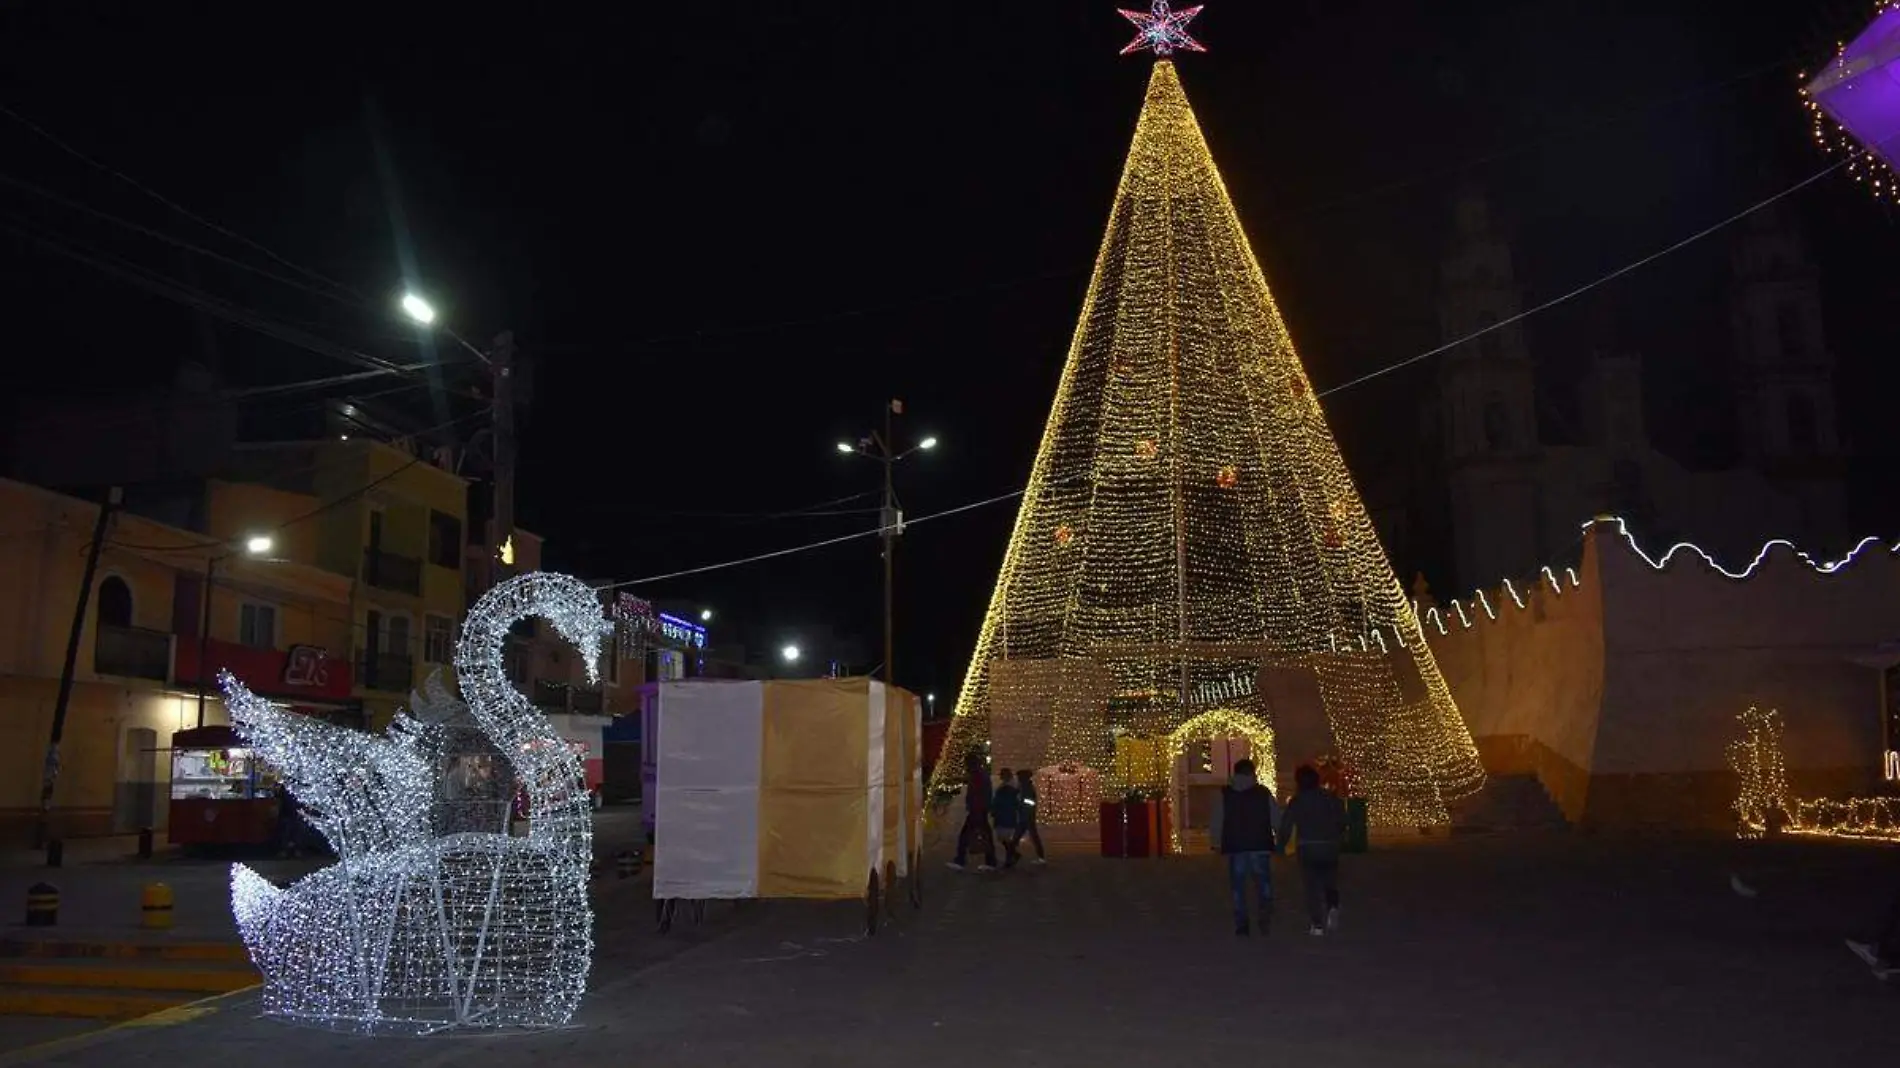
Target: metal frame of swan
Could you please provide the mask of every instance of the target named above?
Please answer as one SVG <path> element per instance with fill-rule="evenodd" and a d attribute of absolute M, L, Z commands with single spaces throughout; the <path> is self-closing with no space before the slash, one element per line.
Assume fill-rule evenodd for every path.
<path fill-rule="evenodd" d="M 281 888 L 239 863 L 232 867 L 232 905 L 241 934 L 264 979 L 265 1014 L 364 1032 L 423 1034 L 455 1028 L 548 1028 L 566 1025 L 584 993 L 592 954 L 592 916 L 586 886 L 592 857 L 592 813 L 579 760 L 543 717 L 511 684 L 502 665 L 509 626 L 528 617 L 543 617 L 580 652 L 593 681 L 612 626 L 595 591 L 571 576 L 532 572 L 494 587 L 470 610 L 454 657 L 462 695 L 475 725 L 512 764 L 530 805 L 526 837 L 510 836 L 507 826 L 438 836 L 433 818 L 443 773 L 444 731 L 437 717 L 401 713 L 382 737 L 343 728 L 289 711 L 258 697 L 227 672 L 220 677 L 236 729 L 284 778 L 338 855 L 338 863 Z"/>

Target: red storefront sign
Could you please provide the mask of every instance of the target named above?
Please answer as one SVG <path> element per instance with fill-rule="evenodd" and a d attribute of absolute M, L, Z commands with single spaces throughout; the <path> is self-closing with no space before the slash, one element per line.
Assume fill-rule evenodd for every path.
<path fill-rule="evenodd" d="M 205 642 L 209 669 L 207 684 L 215 687 L 217 671 L 228 670 L 259 695 L 288 700 L 348 701 L 351 697 L 353 685 L 351 666 L 347 658 L 335 657 L 319 646 L 297 645 L 288 650 L 262 649 L 214 639 Z M 197 687 L 199 678 L 199 641 L 182 637 L 175 642 L 174 680 L 181 687 Z"/>

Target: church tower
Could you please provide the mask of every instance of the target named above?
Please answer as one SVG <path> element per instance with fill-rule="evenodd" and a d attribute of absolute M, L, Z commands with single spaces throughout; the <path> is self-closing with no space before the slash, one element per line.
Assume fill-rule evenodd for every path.
<path fill-rule="evenodd" d="M 1742 461 L 1799 502 L 1803 530 L 1762 533 L 1829 543 L 1844 527 L 1844 447 L 1839 435 L 1832 366 L 1823 322 L 1819 273 L 1793 220 L 1771 209 L 1751 216 L 1733 254 L 1734 290 L 1731 306 L 1738 444 Z"/>
<path fill-rule="evenodd" d="M 1438 360 L 1439 434 L 1450 494 L 1451 525 L 1454 533 L 1457 588 L 1462 589 L 1527 574 L 1542 564 L 1543 523 L 1537 477 L 1541 452 L 1537 420 L 1534 371 L 1521 323 L 1509 323 L 1450 350 Z M 1478 194 L 1468 193 L 1457 203 L 1453 241 L 1441 268 L 1440 328 L 1446 342 L 1509 320 L 1522 309 L 1509 244 L 1493 223 L 1487 202 Z"/>

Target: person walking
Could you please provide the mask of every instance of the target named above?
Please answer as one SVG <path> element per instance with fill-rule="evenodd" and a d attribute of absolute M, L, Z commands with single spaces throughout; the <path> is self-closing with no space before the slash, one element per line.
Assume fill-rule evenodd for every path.
<path fill-rule="evenodd" d="M 1022 814 L 1011 850 L 1016 856 L 1020 857 L 1022 840 L 1027 837 L 1032 841 L 1036 852 L 1034 863 L 1039 866 L 1046 864 L 1045 850 L 1037 824 L 1037 794 L 1033 778 L 1033 772 L 1029 769 L 1019 769 L 1017 773 L 1022 809 Z"/>
<path fill-rule="evenodd" d="M 996 838 L 1003 844 L 1005 851 L 1004 868 L 1013 868 L 1020 858 L 1017 846 L 1021 834 L 1022 798 L 1010 768 L 1002 768 L 998 777 L 998 783 L 992 802 L 992 820 Z"/>
<path fill-rule="evenodd" d="M 1258 929 L 1263 936 L 1269 932 L 1273 903 L 1271 860 L 1275 847 L 1274 830 L 1279 821 L 1279 807 L 1271 791 L 1261 786 L 1255 778 L 1255 764 L 1250 760 L 1236 761 L 1229 786 L 1223 788 L 1220 804 L 1215 807 L 1210 819 L 1209 834 L 1210 844 L 1226 857 L 1236 936 L 1247 937 L 1250 933 L 1247 903 L 1247 882 L 1250 877 L 1255 881 L 1258 901 Z"/>
<path fill-rule="evenodd" d="M 1338 928 L 1339 916 L 1338 869 L 1347 816 L 1344 801 L 1324 788 L 1316 768 L 1301 765 L 1295 772 L 1296 794 L 1288 803 L 1280 823 L 1279 841 L 1283 844 L 1297 840 L 1297 857 L 1303 878 L 1303 896 L 1309 917 L 1309 934 L 1319 937 Z"/>
<path fill-rule="evenodd" d="M 984 758 L 973 750 L 966 758 L 965 820 L 959 834 L 957 852 L 949 867 L 958 872 L 967 870 L 966 857 L 971 848 L 980 842 L 986 861 L 978 868 L 979 872 L 994 872 L 997 863 L 993 836 L 989 822 L 991 795 L 991 785 Z"/>

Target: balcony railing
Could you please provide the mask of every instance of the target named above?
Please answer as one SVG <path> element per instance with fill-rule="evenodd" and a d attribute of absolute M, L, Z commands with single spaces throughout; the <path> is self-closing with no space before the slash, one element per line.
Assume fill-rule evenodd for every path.
<path fill-rule="evenodd" d="M 602 713 L 603 699 L 601 690 L 571 685 L 556 681 L 537 679 L 532 684 L 531 701 L 536 707 L 547 713 L 597 715 Z"/>
<path fill-rule="evenodd" d="M 411 655 L 376 651 L 359 651 L 358 663 L 360 684 L 365 688 L 398 693 L 406 693 L 413 684 L 413 659 Z"/>
<path fill-rule="evenodd" d="M 417 595 L 421 592 L 422 563 L 419 559 L 398 555 L 375 549 L 364 550 L 363 580 L 370 585 L 380 589 Z"/>
<path fill-rule="evenodd" d="M 171 658 L 171 635 L 165 632 L 100 624 L 97 629 L 94 670 L 100 674 L 167 682 Z"/>

